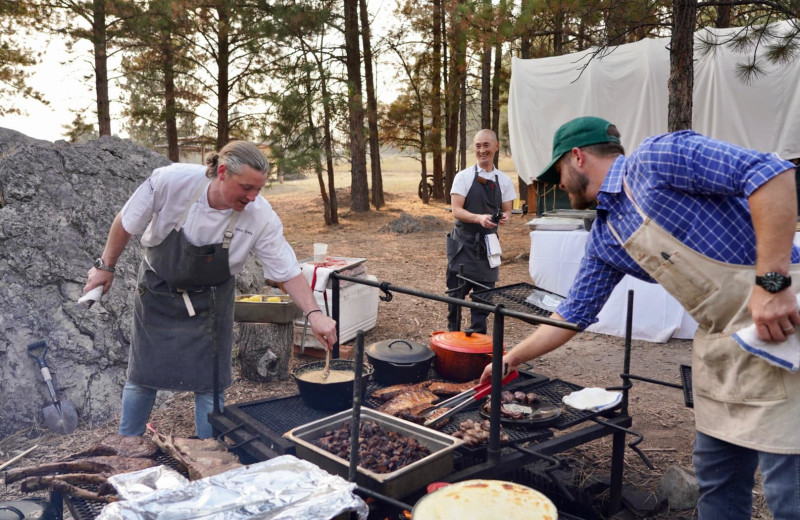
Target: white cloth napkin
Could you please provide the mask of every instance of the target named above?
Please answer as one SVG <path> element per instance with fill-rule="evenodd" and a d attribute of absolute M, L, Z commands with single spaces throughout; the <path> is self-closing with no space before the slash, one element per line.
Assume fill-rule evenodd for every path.
<path fill-rule="evenodd" d="M 103 293 L 103 285 L 96 287 L 91 290 L 83 295 L 78 299 L 78 303 L 83 305 L 87 307 L 91 307 L 95 303 L 100 301 L 102 297 Z"/>
<path fill-rule="evenodd" d="M 602 388 L 590 387 L 569 394 L 562 397 L 562 402 L 570 407 L 581 410 L 599 411 L 615 407 L 622 401 L 622 392 L 609 391 Z"/>
<path fill-rule="evenodd" d="M 491 268 L 497 267 L 501 265 L 501 254 L 502 252 L 497 234 L 493 233 L 484 236 L 487 250 L 487 257 Z"/>
<path fill-rule="evenodd" d="M 310 285 L 313 283 L 312 291 L 323 292 L 327 289 L 328 280 L 330 275 L 333 271 L 333 269 L 325 267 L 321 267 L 311 263 L 306 263 L 302 265 L 302 271 L 307 280 Z M 314 276 L 316 270 L 316 279 L 314 282 Z"/>
<path fill-rule="evenodd" d="M 740 330 L 733 334 L 733 337 L 745 351 L 761 358 L 773 365 L 787 370 L 793 373 L 797 372 L 800 367 L 800 339 L 797 332 L 789 336 L 786 340 L 781 342 L 763 341 L 758 336 L 755 324 L 753 324 Z M 797 296 L 798 305 L 800 305 L 800 295 Z"/>

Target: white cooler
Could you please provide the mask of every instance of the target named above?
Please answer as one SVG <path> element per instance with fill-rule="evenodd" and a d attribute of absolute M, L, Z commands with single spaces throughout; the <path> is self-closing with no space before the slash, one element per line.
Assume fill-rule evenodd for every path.
<path fill-rule="evenodd" d="M 366 331 L 374 328 L 377 319 L 379 288 L 356 283 L 352 283 L 340 289 L 340 302 L 339 343 L 343 344 L 355 338 L 359 329 Z M 312 348 L 323 349 L 323 347 L 314 337 L 309 327 L 306 332 L 305 343 L 301 342 L 303 334 L 304 318 L 294 320 L 294 344 L 306 348 Z M 325 303 L 321 292 L 315 290 L 314 295 L 320 309 L 325 312 Z M 332 314 L 332 290 L 327 288 L 328 309 Z M 376 283 L 377 278 L 371 275 L 367 275 L 363 277 Z"/>

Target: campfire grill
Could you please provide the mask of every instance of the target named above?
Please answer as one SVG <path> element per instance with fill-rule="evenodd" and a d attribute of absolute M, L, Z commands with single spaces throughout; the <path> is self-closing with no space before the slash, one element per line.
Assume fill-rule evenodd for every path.
<path fill-rule="evenodd" d="M 535 305 L 526 300 L 531 295 L 534 290 L 541 293 L 550 294 L 562 300 L 563 296 L 532 285 L 527 283 L 519 283 L 487 290 L 475 291 L 470 295 L 474 301 L 494 306 L 501 304 L 507 309 L 518 312 L 538 316 L 548 317 L 554 312 Z"/>
<path fill-rule="evenodd" d="M 68 508 L 74 520 L 92 520 L 98 516 L 106 504 L 101 502 L 84 500 L 85 499 L 68 495 L 62 498 L 54 492 L 51 496 L 51 503 L 56 504 L 62 503 L 61 500 L 65 500 Z M 160 451 L 155 459 L 158 464 L 167 466 L 177 471 L 185 477 L 189 478 L 188 474 L 178 463 L 174 458 Z M 98 486 L 96 485 L 82 484 L 78 486 L 86 490 L 97 492 Z"/>

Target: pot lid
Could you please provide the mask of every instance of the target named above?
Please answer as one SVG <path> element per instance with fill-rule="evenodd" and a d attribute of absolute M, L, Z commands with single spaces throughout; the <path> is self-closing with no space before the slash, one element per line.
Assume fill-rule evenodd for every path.
<path fill-rule="evenodd" d="M 423 362 L 432 359 L 435 355 L 430 348 L 426 345 L 402 339 L 393 339 L 374 343 L 367 346 L 365 350 L 367 356 L 380 361 L 395 363 L 406 363 Z"/>
<path fill-rule="evenodd" d="M 485 334 L 461 331 L 451 331 L 449 332 L 442 331 L 432 333 L 431 338 L 431 343 L 444 349 L 457 352 L 487 354 L 491 354 L 493 349 L 493 341 L 492 337 Z"/>

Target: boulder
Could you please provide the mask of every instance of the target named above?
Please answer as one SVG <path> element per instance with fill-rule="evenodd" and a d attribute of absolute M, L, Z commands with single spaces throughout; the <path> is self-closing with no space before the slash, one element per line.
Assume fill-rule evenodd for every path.
<path fill-rule="evenodd" d="M 135 236 L 119 260 L 114 284 L 100 302 L 89 309 L 77 304 L 91 264 L 102 252 L 111 222 L 131 193 L 155 168 L 171 163 L 167 158 L 124 139 L 104 137 L 82 144 L 36 140 L 14 131 L 0 128 L 0 438 L 41 421 L 41 407 L 49 401 L 49 395 L 36 362 L 27 354 L 27 345 L 44 339 L 48 345 L 47 359 L 58 396 L 74 403 L 81 420 L 101 423 L 114 418 L 120 409 L 131 331 L 134 290 L 141 252 Z M 263 279 L 253 260 L 243 277 L 249 291 L 263 283 Z"/>
<path fill-rule="evenodd" d="M 670 466 L 665 473 L 659 482 L 657 488 L 657 494 L 659 498 L 667 500 L 671 510 L 678 511 L 692 509 L 696 507 L 699 496 L 699 490 L 694 473 L 692 470 L 676 466 Z"/>

